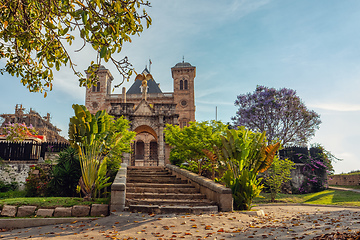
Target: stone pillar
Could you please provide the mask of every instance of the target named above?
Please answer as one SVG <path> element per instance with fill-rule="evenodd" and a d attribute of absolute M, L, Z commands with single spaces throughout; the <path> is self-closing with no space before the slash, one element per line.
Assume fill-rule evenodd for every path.
<path fill-rule="evenodd" d="M 165 151 L 164 134 L 163 132 L 164 128 L 164 116 L 159 115 L 159 124 L 158 141 L 158 165 L 160 166 L 164 166 L 165 164 Z"/>
<path fill-rule="evenodd" d="M 145 143 L 144 141 L 144 166 L 147 166 L 149 164 L 150 156 L 150 142 L 146 141 Z"/>
<path fill-rule="evenodd" d="M 126 88 L 124 87 L 123 86 L 122 91 L 123 103 L 126 103 Z"/>

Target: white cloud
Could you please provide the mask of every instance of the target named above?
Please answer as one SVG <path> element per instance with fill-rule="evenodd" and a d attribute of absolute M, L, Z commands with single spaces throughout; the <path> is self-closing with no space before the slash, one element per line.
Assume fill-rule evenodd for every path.
<path fill-rule="evenodd" d="M 349 112 L 360 111 L 360 104 L 356 104 L 340 103 L 322 103 L 318 104 L 309 104 L 309 107 L 312 108 L 316 108 L 326 110 L 334 111 Z"/>

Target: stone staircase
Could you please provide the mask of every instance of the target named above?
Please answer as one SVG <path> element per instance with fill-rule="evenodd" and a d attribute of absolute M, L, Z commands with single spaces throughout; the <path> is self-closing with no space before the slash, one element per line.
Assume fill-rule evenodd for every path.
<path fill-rule="evenodd" d="M 216 212 L 218 211 L 218 206 L 213 202 L 207 199 L 205 195 L 200 193 L 195 187 L 188 183 L 188 181 L 179 179 L 172 175 L 167 171 L 165 167 L 158 166 L 156 167 L 140 167 L 128 166 L 126 184 L 126 204 L 130 211 L 135 212 L 168 213 L 193 213 Z"/>

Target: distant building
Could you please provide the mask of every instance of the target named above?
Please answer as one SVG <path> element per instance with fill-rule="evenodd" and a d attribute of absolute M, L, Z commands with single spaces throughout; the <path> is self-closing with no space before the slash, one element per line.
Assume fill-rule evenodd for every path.
<path fill-rule="evenodd" d="M 137 75 L 133 84 L 127 91 L 124 87 L 121 94 L 111 94 L 111 84 L 113 77 L 108 69 L 101 66 L 98 73 L 99 80 L 96 86 L 87 89 L 86 94 L 85 105 L 91 113 L 95 113 L 99 110 L 105 110 L 110 114 L 117 118 L 123 116 L 131 122 L 129 129 L 137 133 L 135 142 L 132 145 L 133 153 L 124 159 L 129 165 L 144 166 L 150 166 L 163 165 L 169 162 L 169 158 L 170 148 L 164 143 L 164 132 L 165 124 L 177 124 L 181 127 L 187 126 L 190 121 L 195 121 L 195 108 L 194 81 L 196 74 L 196 67 L 188 63 L 183 61 L 171 68 L 174 90 L 173 92 L 163 93 L 151 74 L 146 67 L 142 73 Z"/>
<path fill-rule="evenodd" d="M 45 141 L 50 142 L 60 142 L 67 143 L 68 141 L 63 137 L 59 135 L 60 129 L 50 123 L 50 115 L 48 112 L 46 116 L 41 117 L 39 113 L 35 111 L 30 108 L 29 112 L 27 113 L 24 112 L 25 108 L 21 104 L 17 104 L 15 108 L 15 114 L 1 114 L 0 116 L 3 120 L 1 128 L 5 127 L 5 124 L 10 123 L 24 123 L 28 126 L 32 125 L 36 130 L 39 135 L 43 135 Z"/>

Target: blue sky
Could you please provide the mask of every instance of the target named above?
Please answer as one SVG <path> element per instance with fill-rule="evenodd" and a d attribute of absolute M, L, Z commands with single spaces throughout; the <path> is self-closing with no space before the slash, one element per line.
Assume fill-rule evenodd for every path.
<path fill-rule="evenodd" d="M 196 121 L 215 119 L 215 107 L 218 106 L 218 119 L 228 123 L 236 111 L 234 104 L 237 95 L 254 91 L 257 85 L 279 88 L 285 87 L 294 89 L 307 106 L 321 115 L 322 123 L 311 143 L 320 143 L 342 161 L 333 164 L 337 173 L 360 169 L 360 158 L 357 150 L 360 134 L 360 103 L 359 98 L 360 78 L 360 2 L 354 0 L 334 1 L 336 0 L 300 1 L 276 0 L 229 0 L 225 1 L 209 0 L 196 0 L 166 1 L 154 0 L 151 7 L 148 11 L 153 20 L 153 25 L 142 33 L 140 37 L 135 36 L 131 44 L 126 44 L 118 57 L 128 56 L 137 71 L 141 72 L 151 57 L 152 62 L 151 73 L 164 92 L 172 91 L 171 67 L 182 60 L 183 55 L 186 61 L 197 67 L 197 75 L 195 80 L 196 104 Z M 0 113 L 13 113 L 16 104 L 21 104 L 28 109 L 33 108 L 44 116 L 48 111 L 52 116 L 51 122 L 63 130 L 62 135 L 67 136 L 67 126 L 73 111 L 71 107 L 73 103 L 84 104 L 85 89 L 78 87 L 78 83 L 69 68 L 65 67 L 59 72 L 55 73 L 54 89 L 45 99 L 41 94 L 29 93 L 16 78 L 6 75 L 1 76 L 2 91 L 0 105 Z M 96 54 L 88 47 L 80 53 L 72 54 L 79 70 L 85 70 Z M 116 81 L 120 82 L 120 76 L 111 64 L 104 64 L 112 73 Z M 74 44 L 72 51 L 81 47 L 80 41 Z M 129 82 L 122 85 L 129 88 L 133 82 Z"/>

